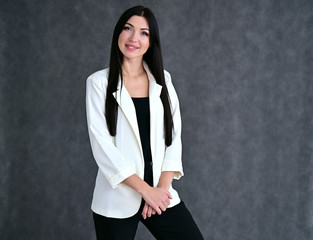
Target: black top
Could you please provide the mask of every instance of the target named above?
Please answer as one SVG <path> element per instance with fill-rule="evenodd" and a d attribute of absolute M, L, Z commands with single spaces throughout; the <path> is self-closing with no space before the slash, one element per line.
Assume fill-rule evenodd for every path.
<path fill-rule="evenodd" d="M 152 159 L 150 143 L 150 116 L 149 97 L 141 97 L 139 98 L 132 98 L 136 111 L 137 120 L 138 124 L 141 142 L 145 164 L 145 175 L 144 179 L 148 184 L 152 186 Z"/>

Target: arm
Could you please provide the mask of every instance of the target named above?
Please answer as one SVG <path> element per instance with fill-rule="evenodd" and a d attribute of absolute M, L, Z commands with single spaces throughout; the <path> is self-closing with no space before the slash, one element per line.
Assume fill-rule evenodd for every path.
<path fill-rule="evenodd" d="M 86 110 L 88 130 L 92 151 L 95 160 L 99 168 L 110 184 L 112 188 L 116 188 L 123 180 L 132 175 L 135 174 L 135 169 L 125 158 L 115 146 L 114 143 L 114 138 L 110 134 L 108 130 L 104 113 L 105 99 L 105 88 L 103 85 L 102 80 L 107 76 L 98 74 L 93 74 L 86 80 Z"/>
<path fill-rule="evenodd" d="M 182 162 L 182 153 L 181 130 L 182 126 L 181 121 L 181 116 L 180 112 L 179 101 L 176 92 L 172 83 L 170 74 L 166 70 L 165 72 L 166 84 L 168 91 L 170 99 L 174 126 L 172 140 L 172 144 L 166 148 L 164 159 L 163 161 L 162 172 L 169 171 L 175 172 L 174 179 L 178 179 L 184 175 L 183 171 Z"/>
<path fill-rule="evenodd" d="M 175 172 L 171 171 L 163 171 L 161 174 L 160 179 L 158 184 L 158 188 L 159 187 L 163 189 L 168 190 L 172 182 L 175 175 Z"/>

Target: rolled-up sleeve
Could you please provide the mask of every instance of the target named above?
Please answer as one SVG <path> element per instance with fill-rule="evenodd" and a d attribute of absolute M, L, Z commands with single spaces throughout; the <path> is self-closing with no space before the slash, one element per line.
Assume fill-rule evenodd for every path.
<path fill-rule="evenodd" d="M 93 74 L 86 80 L 86 108 L 88 131 L 93 155 L 100 170 L 114 189 L 125 179 L 135 173 L 135 168 L 130 164 L 116 147 L 114 144 L 114 137 L 111 136 L 108 130 L 105 117 L 105 97 L 106 91 L 104 88 L 102 81 L 104 76 L 97 76 L 97 74 Z"/>
<path fill-rule="evenodd" d="M 165 155 L 163 162 L 162 171 L 175 171 L 174 179 L 180 179 L 184 175 L 183 171 L 182 162 L 182 152 L 181 131 L 182 125 L 181 120 L 181 116 L 180 112 L 179 101 L 176 92 L 172 83 L 170 74 L 165 71 L 166 83 L 170 99 L 173 121 L 174 125 L 172 139 L 172 144 L 166 148 Z"/>

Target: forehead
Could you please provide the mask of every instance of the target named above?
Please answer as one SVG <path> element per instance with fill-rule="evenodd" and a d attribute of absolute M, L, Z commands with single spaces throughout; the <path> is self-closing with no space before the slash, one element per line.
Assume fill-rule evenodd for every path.
<path fill-rule="evenodd" d="M 136 28 L 140 28 L 138 29 L 145 28 L 149 28 L 148 22 L 147 22 L 146 18 L 145 18 L 141 16 L 135 16 L 137 15 L 133 16 L 126 22 L 131 24 Z"/>

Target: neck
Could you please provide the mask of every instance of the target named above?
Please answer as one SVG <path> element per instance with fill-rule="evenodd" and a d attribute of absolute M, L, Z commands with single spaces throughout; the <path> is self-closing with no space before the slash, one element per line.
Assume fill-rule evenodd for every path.
<path fill-rule="evenodd" d="M 123 60 L 122 69 L 123 75 L 129 76 L 131 77 L 135 77 L 141 75 L 144 71 L 143 62 L 142 58 L 140 59 L 130 59 L 124 58 Z"/>

